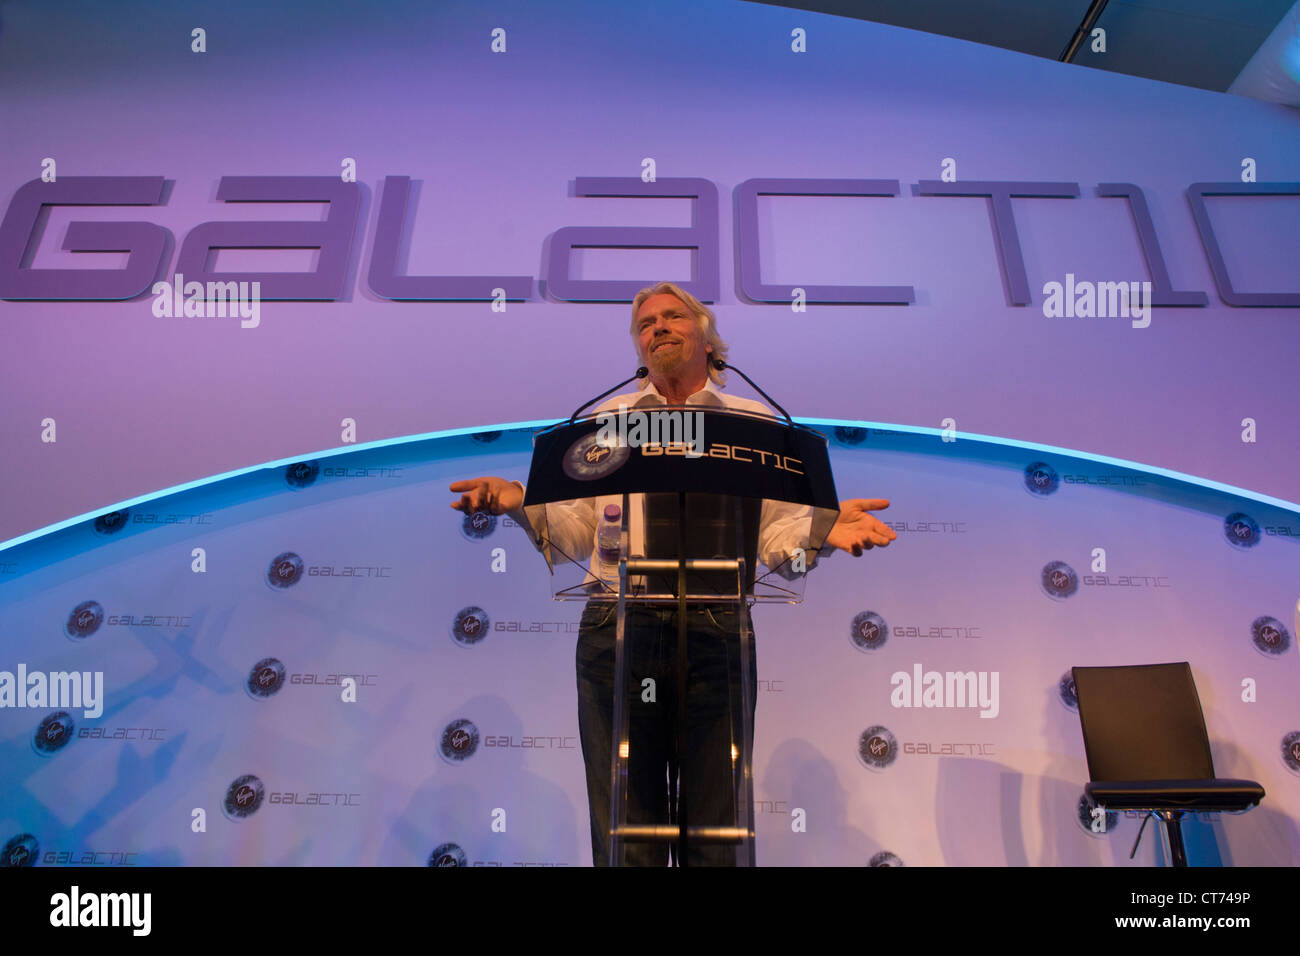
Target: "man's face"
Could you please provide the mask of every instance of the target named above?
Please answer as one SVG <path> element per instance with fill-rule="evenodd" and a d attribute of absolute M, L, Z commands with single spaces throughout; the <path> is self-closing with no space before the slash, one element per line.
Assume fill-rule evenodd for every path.
<path fill-rule="evenodd" d="M 697 322 L 683 302 L 671 294 L 661 293 L 649 297 L 643 301 L 637 312 L 638 344 L 653 381 L 656 376 L 671 375 L 692 378 L 697 374 L 705 377 L 711 347 L 705 344 Z"/>

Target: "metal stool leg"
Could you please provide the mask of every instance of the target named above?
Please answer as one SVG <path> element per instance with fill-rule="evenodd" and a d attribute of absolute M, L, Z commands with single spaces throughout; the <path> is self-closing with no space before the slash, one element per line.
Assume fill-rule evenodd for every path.
<path fill-rule="evenodd" d="M 1164 822 L 1170 846 L 1171 862 L 1174 867 L 1187 867 L 1186 853 L 1181 828 L 1181 821 L 1182 811 L 1164 811 L 1159 814 Z"/>

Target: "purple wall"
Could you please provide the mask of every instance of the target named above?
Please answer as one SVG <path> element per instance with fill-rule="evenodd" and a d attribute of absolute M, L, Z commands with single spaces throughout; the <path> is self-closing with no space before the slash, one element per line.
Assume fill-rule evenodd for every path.
<path fill-rule="evenodd" d="M 360 211 L 350 249 L 219 252 L 214 269 L 324 272 L 343 282 L 337 301 L 263 301 L 256 329 L 229 318 L 156 318 L 150 293 L 125 301 L 1 301 L 0 541 L 179 482 L 341 445 L 341 419 L 355 418 L 358 443 L 454 427 L 558 417 L 632 370 L 626 305 L 565 302 L 550 295 L 552 234 L 567 226 L 690 226 L 687 200 L 575 197 L 577 177 L 641 177 L 643 158 L 653 157 L 659 179 L 703 178 L 717 188 L 716 260 L 719 322 L 736 361 L 797 415 L 889 422 L 1008 437 L 1151 464 L 1291 501 L 1300 500 L 1293 376 L 1299 314 L 1291 307 L 1233 308 L 1220 297 L 1186 192 L 1194 182 L 1240 183 L 1242 158 L 1254 158 L 1260 184 L 1300 180 L 1300 117 L 1283 107 L 1079 68 L 905 30 L 750 4 L 683 4 L 641 9 L 575 2 L 564 15 L 526 3 L 395 4 L 367 11 L 226 4 L 220 10 L 16 2 L 0 9 L 0 210 L 54 158 L 60 183 L 81 176 L 165 176 L 161 206 L 51 208 L 35 249 L 0 262 L 0 285 L 15 290 L 19 268 L 124 268 L 125 253 L 78 254 L 61 249 L 70 221 L 138 221 L 165 227 L 158 278 L 170 280 L 187 235 L 204 221 L 320 219 L 321 205 L 221 203 L 217 185 L 227 176 L 337 177 L 344 156 L 356 159 Z M 758 198 L 753 229 L 763 253 L 760 281 L 771 286 L 913 286 L 912 305 L 759 305 L 741 295 L 735 188 L 748 179 L 897 179 L 897 197 Z M 1101 182 L 1142 186 L 1174 290 L 1205 293 L 1205 307 L 1156 308 L 1148 329 L 1121 319 L 1044 317 L 1044 282 L 1151 280 L 1127 201 L 1097 196 Z M 1210 198 L 1207 206 L 1236 290 L 1300 294 L 1298 196 Z M 496 313 L 488 302 L 393 302 L 374 293 L 368 283 L 385 176 L 414 180 L 400 265 L 408 275 L 529 277 L 525 298 Z M 1078 199 L 1012 199 L 1031 304 L 1014 306 L 986 199 L 914 195 L 912 185 L 939 179 L 944 158 L 956 159 L 957 186 L 983 180 L 1078 184 Z M 572 279 L 643 280 L 691 276 L 689 251 L 586 249 L 573 254 Z M 192 28 L 207 29 L 207 53 L 190 52 Z M 793 28 L 807 30 L 807 53 L 791 52 Z M 506 52 L 491 52 L 493 28 L 505 29 Z M 42 442 L 43 419 L 56 420 L 57 442 Z M 1257 441 L 1241 441 L 1245 417 L 1257 421 Z"/>

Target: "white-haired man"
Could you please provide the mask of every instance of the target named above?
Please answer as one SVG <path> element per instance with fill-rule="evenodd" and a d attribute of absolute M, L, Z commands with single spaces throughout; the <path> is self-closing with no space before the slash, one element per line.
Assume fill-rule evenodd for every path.
<path fill-rule="evenodd" d="M 694 783 L 683 796 L 690 825 L 730 825 L 735 818 L 731 790 L 717 783 L 730 777 L 731 717 L 727 702 L 727 658 L 739 648 L 739 619 L 734 609 L 722 603 L 689 608 L 686 754 L 675 753 L 677 607 L 632 607 L 627 622 L 629 670 L 639 681 L 651 676 L 660 690 L 652 704 L 630 694 L 630 746 L 640 757 L 629 762 L 628 817 L 629 823 L 666 823 L 675 791 L 668 774 L 680 761 L 684 778 Z M 713 313 L 684 289 L 664 281 L 641 291 L 633 302 L 631 331 L 639 358 L 650 371 L 637 394 L 613 396 L 597 407 L 597 411 L 660 405 L 728 407 L 772 416 L 764 404 L 722 393 L 725 376 L 711 365 L 711 358 L 726 358 L 727 346 L 719 337 Z M 586 768 L 594 864 L 608 863 L 615 604 L 589 601 L 583 612 L 576 655 L 580 733 Z M 449 489 L 462 495 L 450 506 L 465 512 L 511 513 L 539 547 L 545 538 L 556 552 L 581 561 L 594 556 L 598 508 L 603 509 L 603 499 L 585 499 L 554 506 L 523 509 L 524 485 L 492 476 L 454 482 Z M 765 501 L 760 522 L 759 557 L 769 568 L 777 568 L 795 547 L 805 547 L 811 568 L 819 553 L 806 545 L 812 510 Z M 889 507 L 886 499 L 852 499 L 840 502 L 840 514 L 825 543 L 856 555 L 894 540 L 897 534 L 869 512 Z M 629 844 L 624 855 L 629 864 L 663 865 L 669 858 L 664 844 Z M 734 863 L 733 848 L 691 844 L 689 866 Z M 751 683 L 756 687 L 756 657 L 751 654 Z"/>

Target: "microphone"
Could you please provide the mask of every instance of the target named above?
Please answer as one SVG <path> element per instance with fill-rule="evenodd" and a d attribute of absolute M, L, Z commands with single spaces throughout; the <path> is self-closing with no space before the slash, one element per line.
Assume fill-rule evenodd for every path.
<path fill-rule="evenodd" d="M 578 408 L 570 417 L 569 423 L 572 424 L 580 413 L 591 405 L 633 381 L 647 377 L 649 372 L 648 368 L 644 366 L 640 366 L 634 375 L 597 396 Z"/>
<path fill-rule="evenodd" d="M 730 369 L 735 371 L 786 418 L 791 427 L 796 427 L 789 413 L 755 383 L 740 369 L 719 358 L 714 358 L 710 360 L 713 368 L 719 371 Z"/>

